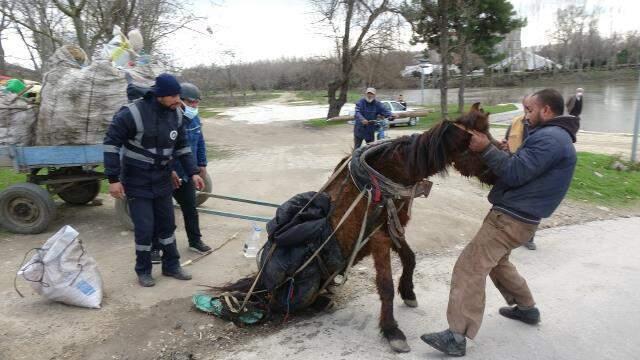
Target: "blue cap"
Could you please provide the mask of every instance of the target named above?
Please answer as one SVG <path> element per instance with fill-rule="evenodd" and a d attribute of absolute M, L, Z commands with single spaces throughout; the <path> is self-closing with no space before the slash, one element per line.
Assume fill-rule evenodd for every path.
<path fill-rule="evenodd" d="M 158 97 L 171 96 L 179 95 L 181 91 L 181 87 L 179 83 L 175 77 L 166 73 L 164 73 L 155 78 L 155 84 L 152 89 L 154 94 Z"/>

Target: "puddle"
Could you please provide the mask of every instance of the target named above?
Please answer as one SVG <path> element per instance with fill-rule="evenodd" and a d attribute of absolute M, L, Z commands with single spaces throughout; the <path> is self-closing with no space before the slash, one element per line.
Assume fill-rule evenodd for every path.
<path fill-rule="evenodd" d="M 293 105 L 272 104 L 268 105 L 255 105 L 251 106 L 230 108 L 219 115 L 226 116 L 233 121 L 243 121 L 252 124 L 264 124 L 281 121 L 305 120 L 321 118 L 326 116 L 328 109 L 328 105 Z M 340 115 L 347 115 L 353 113 L 354 104 L 345 104 Z"/>

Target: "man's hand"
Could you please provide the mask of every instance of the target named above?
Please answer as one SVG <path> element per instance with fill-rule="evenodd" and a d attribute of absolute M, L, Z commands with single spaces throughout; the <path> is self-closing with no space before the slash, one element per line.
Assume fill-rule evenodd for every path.
<path fill-rule="evenodd" d="M 361 123 L 366 126 L 367 125 L 369 124 L 369 121 L 365 119 L 364 119 L 360 121 L 362 122 Z"/>
<path fill-rule="evenodd" d="M 469 146 L 469 149 L 475 152 L 482 152 L 487 149 L 487 148 L 490 144 L 490 141 L 487 136 L 483 133 L 474 130 L 473 133 Z"/>
<path fill-rule="evenodd" d="M 110 183 L 109 186 L 109 191 L 110 195 L 116 199 L 124 199 L 125 197 L 124 187 L 123 187 L 122 183 L 118 182 L 114 183 Z"/>
<path fill-rule="evenodd" d="M 397 114 L 392 114 L 391 117 L 393 119 L 398 119 L 399 117 L 399 115 Z"/>
<path fill-rule="evenodd" d="M 203 179 L 200 176 L 196 174 L 192 176 L 192 180 L 194 183 L 195 188 L 199 191 L 203 190 L 205 186 Z"/>
<path fill-rule="evenodd" d="M 200 174 L 199 172 L 200 177 L 204 179 L 206 176 L 207 171 L 206 166 L 201 166 L 200 168 L 199 166 L 200 172 Z"/>
<path fill-rule="evenodd" d="M 502 140 L 500 144 L 500 149 L 504 151 L 510 151 L 508 141 L 506 140 Z"/>
<path fill-rule="evenodd" d="M 174 189 L 178 189 L 181 186 L 182 180 L 175 171 L 172 171 L 171 174 L 172 182 Z"/>

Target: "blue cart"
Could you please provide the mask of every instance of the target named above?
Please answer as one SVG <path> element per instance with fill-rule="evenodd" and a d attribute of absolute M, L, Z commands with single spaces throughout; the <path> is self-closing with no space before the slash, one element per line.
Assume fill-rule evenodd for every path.
<path fill-rule="evenodd" d="M 0 226 L 12 232 L 26 234 L 36 234 L 45 231 L 55 216 L 55 206 L 52 196 L 57 195 L 68 204 L 81 205 L 91 202 L 100 193 L 101 181 L 105 175 L 94 170 L 103 163 L 103 145 L 36 146 L 0 146 L 0 167 L 12 168 L 17 172 L 27 174 L 27 182 L 12 185 L 0 193 Z"/>
<path fill-rule="evenodd" d="M 105 177 L 103 173 L 95 171 L 97 167 L 103 164 L 103 145 L 67 145 L 65 146 L 34 146 L 30 147 L 14 146 L 0 146 L 0 167 L 13 168 L 15 172 L 27 174 L 27 182 L 12 185 L 0 193 L 0 226 L 14 233 L 35 234 L 45 231 L 50 223 L 55 217 L 56 208 L 52 196 L 57 195 L 67 203 L 75 205 L 84 205 L 95 199 L 100 192 L 101 182 Z M 207 173 L 204 191 L 197 195 L 197 204 L 202 205 L 207 199 L 212 198 L 275 208 L 280 205 L 230 196 L 212 194 L 212 180 Z M 198 207 L 198 211 L 208 214 L 245 220 L 267 222 L 271 218 L 240 214 Z M 127 229 L 133 229 L 133 224 L 129 215 L 129 211 L 126 201 L 116 200 L 115 207 L 116 217 Z"/>

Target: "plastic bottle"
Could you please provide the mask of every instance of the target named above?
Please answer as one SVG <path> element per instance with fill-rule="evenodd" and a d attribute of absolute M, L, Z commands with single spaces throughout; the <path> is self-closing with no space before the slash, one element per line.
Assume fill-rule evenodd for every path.
<path fill-rule="evenodd" d="M 254 258 L 256 257 L 261 245 L 261 240 L 262 230 L 257 224 L 253 223 L 252 226 L 252 233 L 247 239 L 244 244 L 243 253 L 245 257 L 250 258 Z"/>

